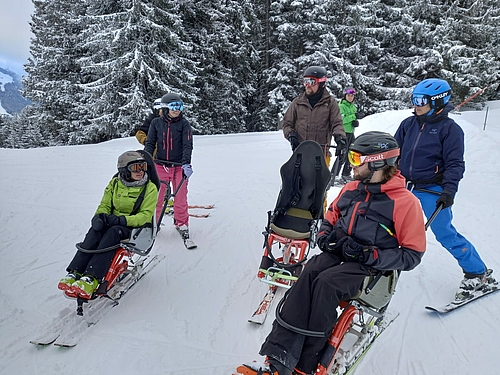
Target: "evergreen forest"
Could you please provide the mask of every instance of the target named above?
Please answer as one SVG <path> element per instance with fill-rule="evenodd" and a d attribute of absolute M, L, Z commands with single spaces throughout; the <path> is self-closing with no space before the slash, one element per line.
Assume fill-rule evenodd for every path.
<path fill-rule="evenodd" d="M 310 65 L 320 65 L 328 70 L 327 88 L 338 99 L 342 98 L 345 87 L 355 87 L 358 93 L 356 103 L 361 113 L 367 115 L 388 110 L 410 108 L 410 93 L 413 86 L 424 78 L 443 78 L 449 82 L 453 89 L 452 103 L 457 104 L 486 87 L 475 103 L 500 99 L 500 8 L 497 0 L 183 0 L 72 0 L 33 0 L 35 10 L 30 24 L 33 36 L 30 49 L 31 57 L 25 67 L 23 96 L 33 102 L 17 115 L 0 120 L 0 147 L 23 148 L 96 143 L 133 134 L 150 112 L 153 101 L 168 92 L 179 93 L 185 104 L 184 116 L 191 122 L 195 134 L 221 134 L 275 130 L 280 117 L 295 97 L 303 91 L 301 80 L 303 71 Z"/>

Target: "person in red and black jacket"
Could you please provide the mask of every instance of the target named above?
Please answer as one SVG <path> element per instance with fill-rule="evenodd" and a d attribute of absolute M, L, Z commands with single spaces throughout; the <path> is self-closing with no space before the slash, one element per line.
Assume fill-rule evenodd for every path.
<path fill-rule="evenodd" d="M 282 319 L 289 325 L 310 331 L 331 332 L 337 319 L 336 308 L 341 300 L 349 300 L 358 293 L 366 277 L 384 271 L 396 270 L 409 271 L 418 266 L 426 249 L 426 238 L 423 214 L 418 200 L 406 187 L 405 180 L 395 165 L 399 155 L 399 147 L 395 139 L 387 133 L 372 131 L 360 135 L 350 147 L 348 158 L 354 170 L 354 181 L 347 183 L 329 207 L 321 226 L 317 241 L 322 253 L 313 257 L 308 261 L 299 278 L 290 291 L 280 313 Z M 262 346 L 260 354 L 266 356 L 267 367 L 256 370 L 247 365 L 240 366 L 239 372 L 248 375 L 260 373 L 267 375 L 314 374 L 328 337 L 306 336 L 283 327 L 275 320 L 271 332 Z"/>

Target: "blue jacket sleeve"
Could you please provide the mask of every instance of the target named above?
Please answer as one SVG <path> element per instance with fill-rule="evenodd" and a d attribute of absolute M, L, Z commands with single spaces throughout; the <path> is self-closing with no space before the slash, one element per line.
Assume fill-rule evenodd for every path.
<path fill-rule="evenodd" d="M 464 153 L 465 149 L 464 144 L 464 135 L 463 131 L 458 124 L 451 120 L 449 126 L 445 128 L 448 131 L 443 132 L 442 145 L 442 155 L 444 163 L 444 172 L 442 185 L 443 189 L 449 191 L 454 194 L 457 192 L 459 183 L 463 176 L 465 170 Z"/>

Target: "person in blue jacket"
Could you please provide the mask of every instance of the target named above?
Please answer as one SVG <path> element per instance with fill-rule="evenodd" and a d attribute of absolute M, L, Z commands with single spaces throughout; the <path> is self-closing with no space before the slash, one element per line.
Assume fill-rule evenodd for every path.
<path fill-rule="evenodd" d="M 464 273 L 464 277 L 455 296 L 456 301 L 469 298 L 474 291 L 496 282 L 491 275 L 493 271 L 488 269 L 473 244 L 457 231 L 452 223 L 452 205 L 465 169 L 464 154 L 464 133 L 460 126 L 447 115 L 454 108 L 449 102 L 451 95 L 451 87 L 445 80 L 432 78 L 424 80 L 417 84 L 412 93 L 412 102 L 414 109 L 414 115 L 404 120 L 395 133 L 395 137 L 401 148 L 399 167 L 402 174 L 407 180 L 407 186 L 420 201 L 425 215 L 429 219 L 438 206 L 442 205 L 442 209 L 430 226 L 437 240 L 454 256 Z"/>

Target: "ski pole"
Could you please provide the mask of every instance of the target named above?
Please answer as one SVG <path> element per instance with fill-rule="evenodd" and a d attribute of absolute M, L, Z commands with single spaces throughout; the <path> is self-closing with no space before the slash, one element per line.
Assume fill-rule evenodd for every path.
<path fill-rule="evenodd" d="M 442 209 L 444 205 L 444 204 L 442 201 L 436 208 L 434 212 L 426 223 L 425 226 L 425 230 L 427 230 L 430 225 L 434 220 Z"/>

